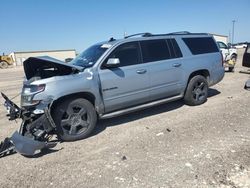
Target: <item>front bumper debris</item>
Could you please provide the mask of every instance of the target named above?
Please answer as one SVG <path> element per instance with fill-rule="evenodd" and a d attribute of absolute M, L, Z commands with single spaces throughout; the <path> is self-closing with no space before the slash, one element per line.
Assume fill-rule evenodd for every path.
<path fill-rule="evenodd" d="M 10 139 L 11 138 L 5 138 L 3 142 L 0 143 L 0 158 L 5 156 L 10 155 L 15 153 L 15 148 Z"/>
<path fill-rule="evenodd" d="M 14 146 L 16 152 L 17 152 L 23 155 L 27 156 L 31 156 L 35 155 L 35 154 L 43 149 L 50 148 L 56 146 L 56 143 L 43 142 L 35 140 L 31 138 L 29 138 L 25 136 L 20 135 L 18 132 L 15 132 L 10 139 Z"/>
<path fill-rule="evenodd" d="M 30 111 L 20 108 L 14 103 L 5 95 L 1 93 L 5 101 L 5 106 L 8 112 L 9 120 L 15 120 L 21 117 L 22 123 L 19 132 L 16 131 L 10 138 L 6 138 L 0 145 L 0 158 L 13 153 L 17 152 L 23 155 L 28 156 L 32 156 L 44 149 L 52 148 L 56 146 L 57 142 L 51 142 L 51 139 L 53 132 L 56 128 L 55 124 L 51 116 L 48 108 L 44 109 L 44 114 L 34 114 Z"/>

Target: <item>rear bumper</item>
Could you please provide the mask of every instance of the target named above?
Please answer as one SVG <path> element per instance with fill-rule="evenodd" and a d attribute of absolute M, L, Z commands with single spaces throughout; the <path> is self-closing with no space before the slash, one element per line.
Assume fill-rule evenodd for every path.
<path fill-rule="evenodd" d="M 209 86 L 212 86 L 220 82 L 224 77 L 225 72 L 224 67 L 222 67 L 213 71 L 213 75 L 210 75 L 212 79 L 211 78 L 210 82 Z"/>

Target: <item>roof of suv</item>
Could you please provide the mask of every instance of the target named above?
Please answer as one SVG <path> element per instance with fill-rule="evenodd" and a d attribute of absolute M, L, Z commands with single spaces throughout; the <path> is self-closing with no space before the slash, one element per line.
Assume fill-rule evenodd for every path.
<path fill-rule="evenodd" d="M 166 36 L 199 36 L 203 37 L 208 36 L 212 36 L 211 34 L 207 33 L 193 33 L 186 31 L 179 31 L 181 32 L 177 32 L 162 34 L 153 34 L 148 32 L 142 33 L 133 34 L 125 37 L 121 39 L 118 39 L 110 38 L 110 40 L 98 43 L 99 44 L 108 45 L 112 46 L 123 41 L 129 40 L 130 39 L 132 41 L 140 39 L 151 39 L 155 37 L 161 37 L 159 38 Z"/>
<path fill-rule="evenodd" d="M 179 31 L 181 32 L 176 32 L 164 34 L 152 34 L 147 32 L 145 33 L 141 33 L 130 35 L 125 37 L 125 39 L 130 38 L 135 36 L 148 37 L 152 37 L 165 36 L 169 36 L 184 35 L 210 35 L 207 33 L 191 33 L 187 31 Z"/>
<path fill-rule="evenodd" d="M 205 33 L 191 33 L 187 31 L 179 31 L 181 32 L 177 32 L 162 34 L 153 34 L 148 32 L 142 33 L 133 34 L 128 36 L 125 36 L 124 39 L 117 39 L 117 40 L 112 37 L 109 41 L 105 41 L 104 43 L 108 43 L 112 45 L 118 42 L 119 41 L 120 41 L 132 38 L 134 37 L 138 39 L 139 38 L 144 38 L 144 39 L 148 37 L 149 38 L 156 37 L 173 36 L 188 36 L 192 35 L 192 36 L 196 35 L 197 37 L 197 35 L 204 36 L 211 36 L 211 34 Z"/>

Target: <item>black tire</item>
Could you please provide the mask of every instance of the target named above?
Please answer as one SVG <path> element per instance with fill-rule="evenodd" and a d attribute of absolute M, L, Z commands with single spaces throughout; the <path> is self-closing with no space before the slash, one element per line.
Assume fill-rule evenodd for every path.
<path fill-rule="evenodd" d="M 8 63 L 5 61 L 1 61 L 0 64 L 0 68 L 4 69 L 8 68 Z"/>
<path fill-rule="evenodd" d="M 190 80 L 187 87 L 184 98 L 185 103 L 191 106 L 200 105 L 206 102 L 207 101 L 208 89 L 208 83 L 205 77 L 201 76 L 202 75 L 197 75 L 190 79 Z"/>
<path fill-rule="evenodd" d="M 54 120 L 57 127 L 57 128 L 56 132 L 59 138 L 60 139 L 64 141 L 74 141 L 78 140 L 83 139 L 89 136 L 95 127 L 97 122 L 97 115 L 93 105 L 88 100 L 80 98 L 76 99 L 70 100 L 65 101 L 57 106 L 55 108 L 52 113 L 52 116 Z"/>
<path fill-rule="evenodd" d="M 228 71 L 230 72 L 234 72 L 234 67 L 228 67 Z"/>

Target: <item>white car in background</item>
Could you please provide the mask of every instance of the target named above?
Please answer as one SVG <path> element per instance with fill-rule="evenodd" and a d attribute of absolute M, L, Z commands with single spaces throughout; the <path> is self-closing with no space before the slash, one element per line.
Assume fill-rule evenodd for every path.
<path fill-rule="evenodd" d="M 217 41 L 217 43 L 221 51 L 223 57 L 224 63 L 225 68 L 228 68 L 229 72 L 233 72 L 235 64 L 236 64 L 237 58 L 237 49 L 232 47 L 231 48 L 223 42 L 219 41 Z"/>

